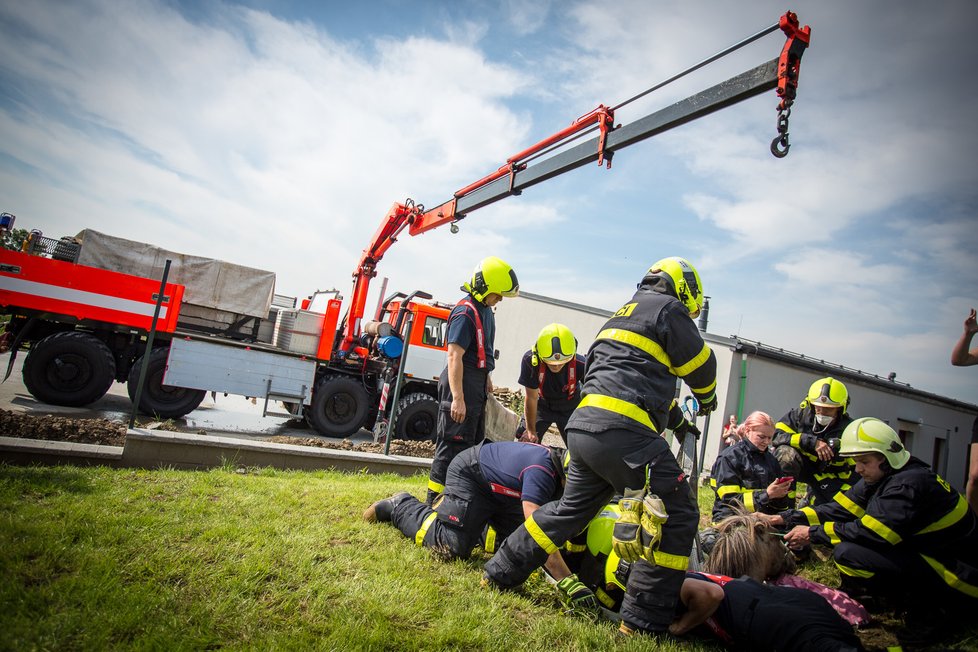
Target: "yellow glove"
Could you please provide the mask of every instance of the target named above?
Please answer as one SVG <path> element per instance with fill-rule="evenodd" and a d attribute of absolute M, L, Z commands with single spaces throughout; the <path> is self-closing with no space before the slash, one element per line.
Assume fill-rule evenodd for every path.
<path fill-rule="evenodd" d="M 655 564 L 654 553 L 661 539 L 661 528 L 668 518 L 665 506 L 662 500 L 656 494 L 647 494 L 643 501 L 643 513 L 641 517 L 643 555 L 650 564 Z"/>
<path fill-rule="evenodd" d="M 644 489 L 626 490 L 623 497 L 619 502 L 620 517 L 615 524 L 612 535 L 612 547 L 614 551 L 620 558 L 629 563 L 634 562 L 641 558 L 643 554 L 641 521 L 643 514 L 643 499 L 646 493 Z"/>

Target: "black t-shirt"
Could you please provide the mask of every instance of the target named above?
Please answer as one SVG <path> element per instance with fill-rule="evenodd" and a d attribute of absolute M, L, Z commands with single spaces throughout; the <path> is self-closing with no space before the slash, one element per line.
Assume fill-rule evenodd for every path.
<path fill-rule="evenodd" d="M 532 366 L 532 351 L 527 351 L 522 358 L 518 383 L 523 387 L 540 390 L 540 397 L 539 406 L 554 411 L 566 411 L 573 410 L 581 400 L 581 387 L 585 369 L 585 360 L 582 355 L 577 354 L 574 361 L 567 364 L 561 369 L 559 373 L 555 374 L 542 363 L 544 370 L 543 389 L 540 388 L 539 375 L 539 366 Z M 571 364 L 575 364 L 576 387 L 573 399 L 569 395 L 569 372 Z"/>

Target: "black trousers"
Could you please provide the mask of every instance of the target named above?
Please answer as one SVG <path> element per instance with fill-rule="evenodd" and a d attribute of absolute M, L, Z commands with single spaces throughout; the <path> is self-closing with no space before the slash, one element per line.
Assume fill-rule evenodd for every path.
<path fill-rule="evenodd" d="M 448 370 L 446 366 L 439 379 L 438 386 L 439 409 L 436 426 L 436 447 L 429 475 L 428 503 L 441 491 L 445 484 L 448 468 L 452 460 L 462 451 L 482 441 L 485 437 L 485 409 L 487 398 L 487 384 L 488 372 L 472 367 L 463 367 L 462 386 L 467 415 L 461 424 L 451 419 L 451 405 L 453 398 L 448 379 Z"/>
<path fill-rule="evenodd" d="M 663 500 L 669 517 L 663 528 L 654 566 L 643 560 L 632 564 L 621 612 L 623 620 L 631 626 L 650 631 L 664 631 L 673 620 L 681 586 L 684 579 L 698 523 L 698 509 L 688 482 L 664 439 L 622 429 L 593 433 L 569 429 L 568 438 L 571 461 L 563 496 L 560 500 L 543 506 L 502 543 L 500 549 L 486 565 L 486 575 L 500 586 L 511 587 L 519 585 L 546 560 L 547 556 L 585 528 L 615 494 L 621 494 L 627 489 L 640 489 L 646 486 Z"/>
<path fill-rule="evenodd" d="M 524 521 L 521 499 L 492 492 L 482 473 L 478 460 L 480 445 L 463 451 L 454 458 L 448 468 L 443 497 L 434 509 L 412 497 L 408 497 L 397 504 L 392 513 L 392 523 L 408 538 L 416 540 L 419 531 L 432 514 L 438 514 L 430 522 L 419 544 L 434 550 L 448 558 L 467 558 L 478 543 L 486 525 L 491 525 L 500 537 L 508 536 Z"/>

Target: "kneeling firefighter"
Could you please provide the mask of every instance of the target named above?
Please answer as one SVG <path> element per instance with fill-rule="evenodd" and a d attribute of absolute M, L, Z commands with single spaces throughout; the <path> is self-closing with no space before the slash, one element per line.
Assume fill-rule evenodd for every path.
<path fill-rule="evenodd" d="M 682 434 L 690 427 L 674 399 L 677 376 L 682 378 L 700 402 L 702 415 L 716 409 L 716 359 L 693 322 L 703 304 L 703 291 L 698 272 L 682 257 L 658 260 L 646 273 L 633 297 L 605 324 L 588 352 L 581 402 L 567 425 L 571 462 L 563 498 L 536 511 L 508 538 L 485 567 L 487 583 L 504 588 L 518 586 L 552 553 L 587 526 L 615 494 L 624 496 L 618 505 L 622 513 L 614 528 L 614 549 L 621 558 L 633 563 L 622 608 L 622 632 L 665 632 L 672 620 L 697 527 L 698 509 L 689 483 L 661 433 L 668 427 Z"/>
<path fill-rule="evenodd" d="M 368 522 L 390 522 L 408 538 L 450 559 L 467 558 L 488 527 L 499 536 L 506 537 L 511 533 L 542 505 L 558 498 L 562 493 L 569 456 L 565 449 L 520 442 L 486 442 L 458 453 L 449 466 L 443 495 L 430 507 L 410 494 L 403 492 L 372 504 L 363 515 Z M 544 566 L 557 583 L 563 602 L 571 609 L 597 610 L 595 596 L 569 570 L 559 552 L 554 551 Z"/>
<path fill-rule="evenodd" d="M 585 363 L 583 356 L 577 354 L 577 341 L 570 329 L 563 324 L 551 323 L 541 330 L 533 347 L 525 353 L 521 361 L 520 375 L 518 382 L 525 390 L 524 413 L 525 432 L 520 440 L 539 443 L 551 424 L 555 424 L 566 446 L 566 425 L 571 415 L 581 400 L 580 380 L 584 377 Z"/>

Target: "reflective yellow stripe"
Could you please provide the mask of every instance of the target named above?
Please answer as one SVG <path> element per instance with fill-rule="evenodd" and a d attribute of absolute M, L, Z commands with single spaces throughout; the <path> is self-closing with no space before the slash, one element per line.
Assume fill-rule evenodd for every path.
<path fill-rule="evenodd" d="M 589 394 L 581 400 L 578 408 L 593 407 L 606 410 L 617 413 L 632 419 L 656 432 L 657 431 L 650 418 L 647 412 L 635 404 L 613 397 L 595 394 Z"/>
<path fill-rule="evenodd" d="M 595 594 L 599 601 L 607 608 L 612 608 L 615 604 L 615 600 L 602 589 L 598 586 L 595 590 Z"/>
<path fill-rule="evenodd" d="M 492 526 L 488 526 L 486 534 L 484 547 L 485 551 L 490 553 L 494 553 L 496 548 L 496 530 Z"/>
<path fill-rule="evenodd" d="M 791 435 L 790 441 L 790 445 L 795 448 L 799 448 L 801 440 L 801 434 L 796 434 Z"/>
<path fill-rule="evenodd" d="M 835 562 L 841 573 L 854 577 L 863 578 L 869 578 L 873 577 L 875 573 L 872 571 L 856 569 L 846 566 L 838 562 Z"/>
<path fill-rule="evenodd" d="M 712 390 L 714 390 L 716 386 L 716 379 L 708 385 L 702 388 L 691 388 L 692 391 L 697 394 L 702 395 L 707 394 L 705 393 L 710 392 L 710 396 L 702 396 L 702 400 L 705 401 L 714 397 L 714 394 Z"/>
<path fill-rule="evenodd" d="M 564 549 L 571 553 L 576 553 L 585 551 L 587 548 L 587 544 L 574 544 L 569 541 L 565 543 Z"/>
<path fill-rule="evenodd" d="M 630 345 L 643 351 L 667 367 L 671 373 L 676 374 L 669 357 L 659 344 L 647 337 L 627 330 L 615 328 L 602 330 L 596 337 L 595 340 L 605 339 L 609 339 Z"/>
<path fill-rule="evenodd" d="M 977 587 L 962 580 L 936 560 L 923 554 L 921 556 L 941 577 L 943 581 L 953 588 L 961 592 L 974 598 L 978 598 L 978 587 Z"/>
<path fill-rule="evenodd" d="M 818 473 L 814 474 L 814 479 L 817 481 L 828 479 L 847 479 L 851 476 L 851 472 L 848 470 L 837 473 L 828 473 L 820 474 Z"/>
<path fill-rule="evenodd" d="M 710 478 L 709 482 L 711 487 L 715 490 L 717 489 L 717 483 L 715 478 Z"/>
<path fill-rule="evenodd" d="M 955 507 L 946 515 L 937 521 L 917 532 L 917 535 L 938 531 L 946 528 L 956 523 L 968 513 L 969 506 L 966 500 L 959 495 L 959 499 Z"/>
<path fill-rule="evenodd" d="M 688 362 L 678 367 L 674 370 L 674 374 L 684 377 L 691 373 L 700 367 L 709 359 L 711 352 L 710 348 L 705 343 L 700 352 Z M 705 390 L 693 390 L 700 392 Z"/>
<path fill-rule="evenodd" d="M 753 490 L 749 490 L 744 493 L 744 504 L 746 508 L 749 512 L 755 512 Z"/>
<path fill-rule="evenodd" d="M 424 520 L 421 526 L 415 536 L 415 541 L 418 546 L 422 546 L 426 534 L 430 526 L 437 516 L 437 512 L 431 512 Z"/>
<path fill-rule="evenodd" d="M 860 521 L 865 526 L 893 545 L 896 545 L 902 541 L 902 537 L 876 518 L 870 515 L 866 514 L 861 517 Z"/>
<path fill-rule="evenodd" d="M 834 522 L 826 522 L 823 527 L 824 531 L 829 538 L 831 545 L 836 545 L 841 543 L 841 539 L 836 535 L 834 528 Z"/>
<path fill-rule="evenodd" d="M 842 492 L 839 491 L 833 498 L 833 500 L 855 516 L 856 518 L 860 518 L 865 515 L 865 510 L 849 498 Z"/>
<path fill-rule="evenodd" d="M 427 488 L 432 491 L 436 493 L 440 493 L 444 492 L 445 486 L 434 481 L 429 479 L 427 484 Z"/>
<path fill-rule="evenodd" d="M 558 547 L 543 531 L 535 522 L 531 513 L 524 523 L 532 539 L 548 554 L 552 554 L 558 551 Z"/>
<path fill-rule="evenodd" d="M 818 525 L 820 523 L 819 518 L 816 512 L 811 508 L 806 506 L 801 509 L 801 511 L 806 517 L 810 526 L 814 525 Z"/>
<path fill-rule="evenodd" d="M 717 488 L 717 493 L 720 498 L 723 498 L 730 494 L 748 493 L 754 490 L 744 488 L 738 485 L 724 485 Z"/>
<path fill-rule="evenodd" d="M 797 434 L 794 430 L 787 425 L 782 422 L 778 422 L 775 426 L 775 429 L 792 435 Z"/>
<path fill-rule="evenodd" d="M 655 563 L 666 568 L 682 571 L 688 570 L 689 562 L 689 557 L 671 554 L 655 550 L 653 553 Z"/>

